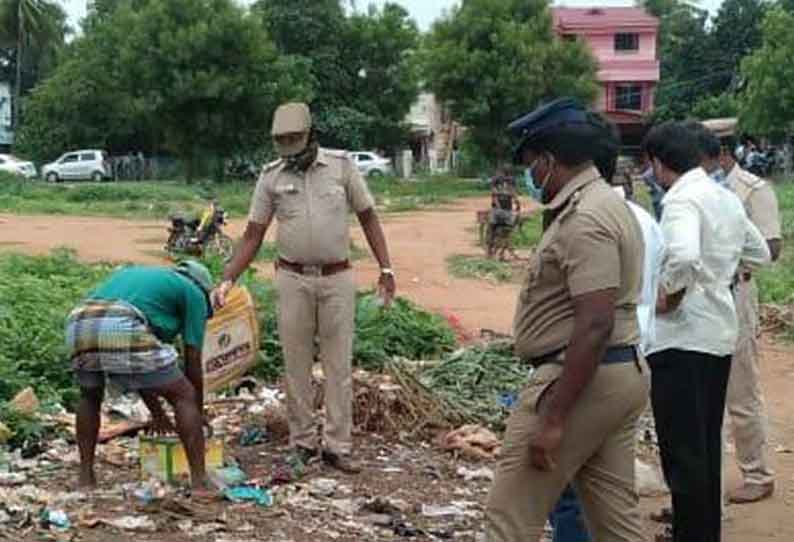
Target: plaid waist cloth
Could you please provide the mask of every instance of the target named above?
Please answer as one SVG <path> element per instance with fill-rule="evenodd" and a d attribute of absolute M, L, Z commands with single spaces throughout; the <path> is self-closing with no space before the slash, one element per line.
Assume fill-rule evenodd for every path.
<path fill-rule="evenodd" d="M 74 371 L 100 371 L 112 374 L 136 374 L 152 372 L 168 367 L 176 363 L 179 354 L 172 345 L 160 341 L 149 328 L 145 316 L 136 307 L 120 301 L 89 300 L 74 309 L 69 315 L 66 326 L 66 344 Z"/>

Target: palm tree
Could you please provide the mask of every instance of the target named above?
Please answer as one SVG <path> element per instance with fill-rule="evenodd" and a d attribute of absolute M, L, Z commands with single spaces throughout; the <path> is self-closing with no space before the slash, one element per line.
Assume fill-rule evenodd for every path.
<path fill-rule="evenodd" d="M 65 13 L 56 0 L 4 0 L 0 15 L 0 38 L 8 44 L 13 39 L 15 43 L 16 70 L 13 109 L 13 126 L 17 127 L 19 120 L 19 112 L 23 80 L 23 65 L 25 61 L 26 50 L 35 47 L 41 52 L 57 50 L 63 44 L 66 31 L 65 20 Z"/>

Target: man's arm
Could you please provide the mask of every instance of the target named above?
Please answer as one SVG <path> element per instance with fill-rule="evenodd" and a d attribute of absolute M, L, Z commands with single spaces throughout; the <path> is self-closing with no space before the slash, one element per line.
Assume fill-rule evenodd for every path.
<path fill-rule="evenodd" d="M 223 277 L 225 281 L 235 282 L 239 277 L 249 266 L 254 259 L 263 241 L 265 235 L 272 221 L 272 216 L 263 224 L 261 224 L 249 221 L 242 238 L 235 250 L 234 254 L 231 260 L 225 268 Z"/>
<path fill-rule="evenodd" d="M 184 349 L 185 367 L 185 375 L 188 380 L 193 386 L 196 392 L 196 399 L 199 412 L 204 415 L 203 403 L 204 397 L 203 382 L 203 371 L 201 350 L 188 345 Z"/>
<path fill-rule="evenodd" d="M 391 269 L 391 263 L 387 245 L 380 221 L 374 208 L 370 207 L 362 212 L 356 214 L 369 245 L 381 269 Z M 379 284 L 385 303 L 390 304 L 394 296 L 396 289 L 396 285 L 394 275 L 381 273 Z"/>
<path fill-rule="evenodd" d="M 233 257 L 224 270 L 223 280 L 210 294 L 211 303 L 216 310 L 225 305 L 227 295 L 234 283 L 249 266 L 254 259 L 261 245 L 272 218 L 268 218 L 264 224 L 249 221 L 242 238 L 235 250 Z"/>
<path fill-rule="evenodd" d="M 553 470 L 555 466 L 552 455 L 558 448 L 561 442 L 567 417 L 583 391 L 592 379 L 602 358 L 605 354 L 614 324 L 615 289 L 610 289 L 581 295 L 573 299 L 574 307 L 574 325 L 571 341 L 566 350 L 564 369 L 546 403 L 541 405 L 540 431 L 533 438 L 530 445 L 531 463 L 537 468 L 544 471 Z"/>
<path fill-rule="evenodd" d="M 742 265 L 746 268 L 751 271 L 769 263 L 771 260 L 771 251 L 767 241 L 758 229 L 749 218 L 745 217 L 745 237 L 740 260 Z"/>
<path fill-rule="evenodd" d="M 698 210 L 690 202 L 677 202 L 666 205 L 662 219 L 661 226 L 664 236 L 666 253 L 660 276 L 659 299 L 656 312 L 660 314 L 671 312 L 677 309 L 682 301 L 688 288 L 694 285 L 697 273 L 701 263 L 700 228 L 700 216 Z"/>

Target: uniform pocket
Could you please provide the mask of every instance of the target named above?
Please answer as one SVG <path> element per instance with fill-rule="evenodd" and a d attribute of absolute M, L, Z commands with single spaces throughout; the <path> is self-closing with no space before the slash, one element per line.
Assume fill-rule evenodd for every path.
<path fill-rule="evenodd" d="M 346 193 L 344 187 L 336 184 L 332 184 L 324 187 L 322 191 L 318 193 L 318 199 L 323 205 L 336 210 L 340 209 L 345 206 L 346 200 Z"/>
<path fill-rule="evenodd" d="M 563 370 L 563 366 L 555 363 L 548 363 L 535 370 L 525 390 L 522 392 L 520 402 L 523 408 L 527 409 L 533 414 L 538 415 L 553 391 L 553 387 L 561 375 Z"/>

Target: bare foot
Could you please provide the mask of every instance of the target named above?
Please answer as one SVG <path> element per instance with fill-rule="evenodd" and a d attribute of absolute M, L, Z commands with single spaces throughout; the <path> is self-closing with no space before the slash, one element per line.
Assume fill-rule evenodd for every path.
<path fill-rule="evenodd" d="M 83 491 L 89 492 L 94 490 L 97 488 L 97 484 L 95 476 L 93 472 L 81 472 L 79 476 L 78 483 L 78 490 Z"/>

